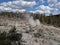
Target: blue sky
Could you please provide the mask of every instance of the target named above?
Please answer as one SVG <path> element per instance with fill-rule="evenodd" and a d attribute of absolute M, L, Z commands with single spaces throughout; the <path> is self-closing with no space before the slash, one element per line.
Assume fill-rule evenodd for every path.
<path fill-rule="evenodd" d="M 49 13 L 56 14 L 60 14 L 60 0 L 0 0 L 0 10 L 1 12 L 4 11 L 12 12 L 10 11 L 15 12 L 25 12 L 26 11 L 27 12 L 40 13 L 40 14 L 45 13 L 47 15 L 51 14 Z"/>

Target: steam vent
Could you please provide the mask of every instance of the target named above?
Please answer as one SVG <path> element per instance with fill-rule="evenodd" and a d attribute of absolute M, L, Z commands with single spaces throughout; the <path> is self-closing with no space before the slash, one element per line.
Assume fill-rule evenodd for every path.
<path fill-rule="evenodd" d="M 13 12 L 8 13 L 4 12 L 6 13 L 1 13 L 0 16 L 0 45 L 60 45 L 60 28 L 59 28 L 52 26 L 47 25 L 40 23 L 39 19 L 34 19 L 33 16 L 35 15 L 28 13 L 11 13 Z"/>

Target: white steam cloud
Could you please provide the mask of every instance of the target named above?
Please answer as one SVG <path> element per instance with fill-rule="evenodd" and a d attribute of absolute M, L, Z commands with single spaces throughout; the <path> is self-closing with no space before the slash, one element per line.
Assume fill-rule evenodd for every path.
<path fill-rule="evenodd" d="M 31 16 L 28 21 L 30 25 L 34 27 L 35 25 L 36 27 L 36 22 L 34 21 L 32 16 Z"/>
<path fill-rule="evenodd" d="M 27 21 L 30 25 L 31 26 L 33 27 L 36 26 L 40 25 L 40 21 L 38 19 L 34 20 L 33 18 L 34 17 L 29 14 L 25 14 L 24 16 Z"/>

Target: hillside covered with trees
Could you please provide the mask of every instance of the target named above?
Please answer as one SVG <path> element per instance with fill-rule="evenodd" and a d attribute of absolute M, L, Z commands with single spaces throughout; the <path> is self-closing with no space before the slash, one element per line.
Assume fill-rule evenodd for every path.
<path fill-rule="evenodd" d="M 44 15 L 46 14 L 37 14 L 29 13 L 30 15 L 34 17 L 34 19 L 39 19 L 41 23 L 50 25 L 54 25 L 56 27 L 60 27 L 60 14 L 56 15 L 49 14 L 51 15 L 49 16 Z M 13 17 L 15 19 L 22 18 L 26 12 L 22 13 L 9 12 L 0 12 L 0 16 L 4 17 L 3 16 L 5 17 L 6 16 L 10 18 Z"/>
<path fill-rule="evenodd" d="M 46 16 L 42 14 L 35 14 L 34 17 L 35 19 L 39 19 L 41 23 L 46 24 L 54 25 L 56 27 L 60 27 L 60 14 L 56 15 L 52 15 L 52 13 L 50 16 Z"/>

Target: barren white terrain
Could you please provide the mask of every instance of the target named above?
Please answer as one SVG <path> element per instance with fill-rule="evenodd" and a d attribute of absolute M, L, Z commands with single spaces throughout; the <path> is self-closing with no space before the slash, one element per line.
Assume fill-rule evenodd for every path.
<path fill-rule="evenodd" d="M 33 27 L 16 27 L 17 29 L 16 28 L 17 33 L 22 33 L 22 38 L 20 42 L 21 42 L 21 45 L 60 45 L 60 28 L 52 27 L 54 26 L 49 26 L 41 24 L 40 25 Z M 8 32 L 10 29 L 11 28 L 13 27 L 7 26 L 8 27 L 4 26 L 0 26 L 0 31 L 4 31 Z"/>
<path fill-rule="evenodd" d="M 22 33 L 22 38 L 21 41 L 20 41 L 21 45 L 60 45 L 60 28 L 57 28 L 53 26 L 44 25 L 44 24 L 40 23 L 40 21 L 37 19 L 35 20 L 33 19 L 33 17 L 30 16 L 28 16 L 24 18 L 28 18 L 26 20 L 15 21 L 15 22 L 12 21 L 11 20 L 5 22 L 8 22 L 9 25 L 5 25 L 5 26 L 0 26 L 0 30 L 1 32 L 6 31 L 8 33 L 9 31 L 14 25 L 16 28 L 17 33 Z M 13 45 L 16 45 L 13 43 Z M 7 20 L 8 20 L 8 19 Z M 9 21 L 10 21 L 10 22 Z M 10 23 L 11 22 L 11 23 Z M 12 22 L 13 22 L 13 23 Z M 11 25 L 12 24 L 12 25 Z M 17 42 L 17 41 L 16 41 Z"/>

